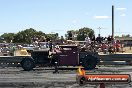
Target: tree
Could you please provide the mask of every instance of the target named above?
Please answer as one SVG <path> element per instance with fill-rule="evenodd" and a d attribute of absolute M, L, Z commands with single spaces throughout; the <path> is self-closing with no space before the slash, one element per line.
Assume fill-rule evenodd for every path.
<path fill-rule="evenodd" d="M 119 38 L 119 36 L 115 36 L 115 38 Z"/>
<path fill-rule="evenodd" d="M 130 37 L 130 34 L 126 34 L 128 35 L 122 35 L 122 37 Z"/>
<path fill-rule="evenodd" d="M 36 31 L 35 29 L 31 28 L 29 29 L 28 29 L 18 32 L 14 37 L 14 38 L 13 42 L 16 43 L 23 43 L 30 44 L 35 41 L 37 40 L 38 42 L 41 38 L 41 41 L 44 37 L 45 35 L 46 34 L 40 31 Z"/>
<path fill-rule="evenodd" d="M 68 40 L 72 40 L 73 36 L 71 31 L 69 31 L 68 34 Z"/>
<path fill-rule="evenodd" d="M 82 41 L 84 41 L 87 35 L 88 36 L 90 37 L 91 40 L 94 35 L 94 31 L 92 29 L 85 27 L 80 29 L 79 30 L 77 34 L 79 34 L 77 36 L 77 40 Z"/>
<path fill-rule="evenodd" d="M 83 28 L 82 28 L 78 30 L 69 30 L 72 32 L 73 38 L 74 40 L 83 41 L 85 40 L 86 36 L 88 36 L 92 39 L 94 35 L 94 31 L 92 29 L 85 27 Z M 67 33 L 69 32 L 68 30 Z M 66 37 L 68 37 L 67 35 Z"/>
<path fill-rule="evenodd" d="M 45 41 L 46 39 L 45 38 L 46 34 L 41 31 L 36 32 L 38 31 L 36 31 L 33 36 L 33 38 L 32 36 L 33 41 L 38 40 L 41 42 Z"/>
<path fill-rule="evenodd" d="M 65 34 L 66 39 L 70 39 L 70 40 L 72 39 L 72 40 L 78 40 L 76 38 L 77 37 L 78 30 L 69 30 L 69 31 L 67 31 L 67 34 Z M 72 38 L 71 37 L 72 37 Z M 71 38 L 71 39 L 70 39 Z"/>
<path fill-rule="evenodd" d="M 3 43 L 4 37 L 3 39 L 0 35 L 0 43 Z"/>
<path fill-rule="evenodd" d="M 58 35 L 58 33 L 53 33 L 55 34 L 46 34 L 46 38 L 48 39 L 48 38 L 54 42 L 55 41 L 59 38 Z"/>
<path fill-rule="evenodd" d="M 0 38 L 6 42 L 9 43 L 11 43 L 14 38 L 15 34 L 13 33 L 5 33 L 1 35 Z"/>

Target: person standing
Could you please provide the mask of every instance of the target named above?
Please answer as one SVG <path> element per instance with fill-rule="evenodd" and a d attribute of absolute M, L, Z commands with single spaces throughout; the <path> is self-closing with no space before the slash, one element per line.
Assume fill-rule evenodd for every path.
<path fill-rule="evenodd" d="M 52 41 L 50 39 L 49 46 L 51 52 L 52 50 Z"/>

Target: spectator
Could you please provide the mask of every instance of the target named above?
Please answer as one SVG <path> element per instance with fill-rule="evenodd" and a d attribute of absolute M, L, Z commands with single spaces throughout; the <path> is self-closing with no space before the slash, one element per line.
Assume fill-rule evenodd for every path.
<path fill-rule="evenodd" d="M 107 41 L 109 42 L 107 43 L 112 43 L 112 36 L 108 36 Z"/>
<path fill-rule="evenodd" d="M 93 35 L 91 40 L 95 43 L 95 39 L 96 41 L 95 36 L 95 35 Z"/>
<path fill-rule="evenodd" d="M 102 43 L 101 48 L 102 52 L 106 52 L 107 48 L 107 45 L 104 43 Z"/>
<path fill-rule="evenodd" d="M 51 52 L 52 50 L 52 41 L 50 39 L 49 46 Z"/>
<path fill-rule="evenodd" d="M 102 42 L 102 37 L 101 39 L 100 33 L 96 39 L 97 42 L 100 43 Z"/>
<path fill-rule="evenodd" d="M 114 44 L 114 48 L 116 52 L 119 52 L 121 47 L 120 41 L 118 40 L 116 40 Z"/>
<path fill-rule="evenodd" d="M 87 45 L 91 44 L 91 41 L 89 37 L 87 36 L 85 39 Z"/>

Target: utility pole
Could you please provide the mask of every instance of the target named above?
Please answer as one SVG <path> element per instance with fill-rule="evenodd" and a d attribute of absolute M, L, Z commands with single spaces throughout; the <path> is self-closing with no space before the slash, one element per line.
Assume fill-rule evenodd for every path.
<path fill-rule="evenodd" d="M 112 37 L 114 40 L 114 6 L 112 4 Z"/>

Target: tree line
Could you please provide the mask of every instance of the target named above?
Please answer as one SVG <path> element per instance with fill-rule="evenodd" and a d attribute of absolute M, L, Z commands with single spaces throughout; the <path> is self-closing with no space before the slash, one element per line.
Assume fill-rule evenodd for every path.
<path fill-rule="evenodd" d="M 58 33 L 50 34 L 52 33 L 48 34 L 43 33 L 45 32 L 34 30 L 36 29 L 31 28 L 20 31 L 17 33 L 5 33 L 1 35 L 0 36 L 0 42 L 3 43 L 1 42 L 12 43 L 19 43 L 30 44 L 36 41 L 41 42 L 45 42 L 50 40 L 55 41 L 59 39 L 62 39 L 67 40 L 70 35 L 72 38 L 72 40 L 84 41 L 87 35 L 88 36 L 91 38 L 94 36 L 94 30 L 90 28 L 84 27 L 85 28 L 81 28 L 77 30 L 71 30 L 67 31 L 66 35 L 65 33 L 65 39 L 62 35 L 60 38 Z M 71 35 L 68 34 L 71 33 Z"/>

